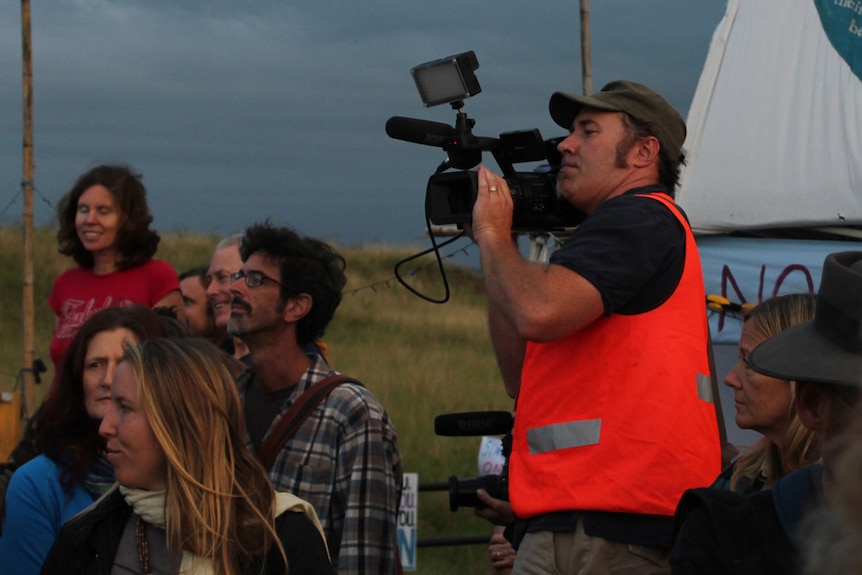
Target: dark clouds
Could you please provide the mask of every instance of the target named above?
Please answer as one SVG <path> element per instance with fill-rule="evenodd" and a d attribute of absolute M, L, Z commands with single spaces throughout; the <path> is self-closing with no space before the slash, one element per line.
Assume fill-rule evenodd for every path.
<path fill-rule="evenodd" d="M 388 139 L 382 129 L 388 116 L 405 115 L 452 123 L 455 114 L 446 106 L 423 110 L 408 70 L 419 63 L 471 49 L 477 52 L 482 93 L 468 101 L 465 109 L 476 122 L 477 135 L 495 135 L 511 129 L 539 128 L 547 138 L 562 133 L 547 117 L 547 97 L 556 89 L 581 90 L 578 2 L 418 2 L 150 1 L 82 0 L 50 3 L 32 0 L 37 222 L 51 221 L 53 205 L 81 172 L 99 162 L 128 161 L 143 173 L 158 228 L 230 233 L 266 216 L 315 234 L 346 241 L 420 242 L 425 179 L 443 158 L 441 151 Z M 725 0 L 659 0 L 644 2 L 604 0 L 591 5 L 594 89 L 614 78 L 634 78 L 658 89 L 683 112 L 687 111 L 712 32 L 724 12 Z M 21 167 L 21 84 L 20 5 L 8 2 L 0 6 L 0 183 L 0 208 L 12 203 L 2 218 L 6 222 L 19 219 Z"/>

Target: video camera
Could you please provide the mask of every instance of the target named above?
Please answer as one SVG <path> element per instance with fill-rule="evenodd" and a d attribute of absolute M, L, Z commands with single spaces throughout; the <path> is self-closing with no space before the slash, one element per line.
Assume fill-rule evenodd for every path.
<path fill-rule="evenodd" d="M 483 151 L 491 152 L 509 186 L 514 204 L 513 231 L 547 231 L 576 226 L 585 218 L 584 214 L 556 195 L 556 181 L 561 161 L 557 146 L 562 138 L 543 140 L 538 129 L 516 131 L 501 133 L 499 138 L 479 137 L 472 134 L 475 121 L 462 112 L 463 100 L 482 91 L 474 74 L 479 65 L 474 52 L 470 51 L 415 66 L 411 71 L 425 108 L 448 102 L 457 113 L 455 125 L 397 116 L 391 117 L 386 124 L 386 133 L 390 138 L 442 148 L 449 155 L 429 179 L 426 191 L 425 206 L 427 218 L 436 225 L 456 224 L 460 227 L 472 220 L 472 208 L 478 192 L 477 172 L 471 170 L 481 162 Z M 547 161 L 542 169 L 531 172 L 515 172 L 514 164 Z M 444 172 L 453 167 L 458 172 Z"/>
<path fill-rule="evenodd" d="M 481 411 L 438 415 L 435 419 L 435 434 L 439 436 L 465 436 L 504 435 L 502 452 L 507 462 L 511 451 L 511 433 L 514 421 L 513 416 L 507 411 Z M 450 510 L 454 512 L 460 507 L 484 508 L 484 504 L 475 493 L 477 489 L 484 489 L 494 498 L 508 501 L 508 477 L 506 464 L 503 469 L 503 473 L 499 475 L 490 475 L 460 480 L 454 475 L 449 477 L 448 489 Z"/>

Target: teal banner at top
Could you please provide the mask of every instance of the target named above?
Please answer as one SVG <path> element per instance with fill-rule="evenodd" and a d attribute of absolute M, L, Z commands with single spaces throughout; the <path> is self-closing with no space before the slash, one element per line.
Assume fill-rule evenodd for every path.
<path fill-rule="evenodd" d="M 862 0 L 814 0 L 824 30 L 832 45 L 858 78 L 862 81 Z"/>

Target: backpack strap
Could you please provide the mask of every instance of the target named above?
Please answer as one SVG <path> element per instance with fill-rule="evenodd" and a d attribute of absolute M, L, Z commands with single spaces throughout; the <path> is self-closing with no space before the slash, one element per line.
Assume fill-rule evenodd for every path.
<path fill-rule="evenodd" d="M 276 426 L 263 442 L 258 453 L 258 458 L 268 473 L 274 463 L 277 456 L 287 442 L 320 402 L 324 400 L 333 389 L 343 383 L 363 384 L 357 380 L 340 374 L 334 374 L 317 383 L 304 392 L 280 419 Z"/>

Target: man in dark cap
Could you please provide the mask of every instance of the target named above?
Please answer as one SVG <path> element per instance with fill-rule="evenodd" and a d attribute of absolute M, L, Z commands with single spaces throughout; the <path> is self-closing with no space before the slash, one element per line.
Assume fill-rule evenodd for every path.
<path fill-rule="evenodd" d="M 861 476 L 842 477 L 843 485 L 835 483 L 835 469 L 848 445 L 859 445 L 862 434 L 860 399 L 862 395 L 862 252 L 846 252 L 828 255 L 824 264 L 814 320 L 797 325 L 766 340 L 751 353 L 748 365 L 757 372 L 780 379 L 796 381 L 795 402 L 798 415 L 803 425 L 821 434 L 822 464 L 809 465 L 778 480 L 772 490 L 743 497 L 734 493 L 712 489 L 696 489 L 685 493 L 676 515 L 676 539 L 671 559 L 674 574 L 695 574 L 756 573 L 793 574 L 802 572 L 800 554 L 807 550 L 807 538 L 813 537 L 827 547 L 817 523 L 805 525 L 805 517 L 819 506 L 836 499 L 837 487 L 849 488 L 857 495 Z M 837 539 L 842 534 L 832 532 L 825 539 Z"/>
<path fill-rule="evenodd" d="M 516 520 L 511 533 L 518 550 L 514 573 L 667 573 L 673 511 L 685 489 L 709 484 L 720 471 L 720 444 L 714 408 L 711 402 L 704 290 L 698 252 L 685 217 L 673 200 L 686 130 L 682 117 L 659 94 L 636 82 L 614 81 L 589 97 L 556 92 L 550 99 L 551 118 L 571 134 L 557 146 L 563 157 L 557 185 L 558 195 L 588 215 L 546 265 L 525 260 L 511 235 L 513 204 L 506 180 L 482 166 L 470 233 L 478 245 L 489 301 L 489 327 L 507 392 L 518 401 L 510 464 L 509 495 Z"/>

